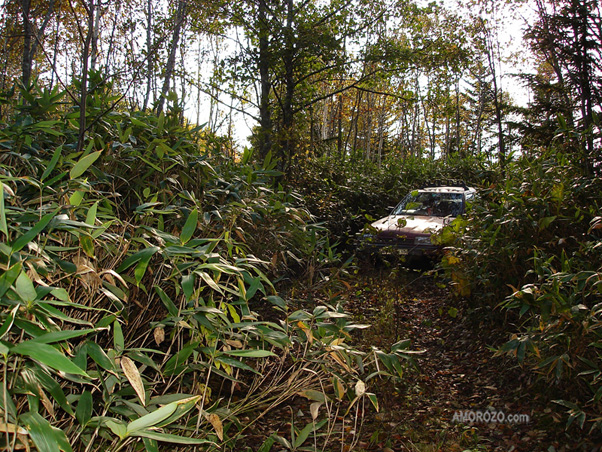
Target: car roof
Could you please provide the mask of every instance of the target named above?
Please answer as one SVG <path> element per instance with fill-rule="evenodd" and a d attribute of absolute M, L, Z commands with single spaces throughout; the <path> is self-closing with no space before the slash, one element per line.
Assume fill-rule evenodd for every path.
<path fill-rule="evenodd" d="M 476 191 L 473 187 L 455 186 L 434 186 L 432 187 L 425 187 L 417 190 L 421 192 L 444 193 L 459 193 L 472 192 Z"/>

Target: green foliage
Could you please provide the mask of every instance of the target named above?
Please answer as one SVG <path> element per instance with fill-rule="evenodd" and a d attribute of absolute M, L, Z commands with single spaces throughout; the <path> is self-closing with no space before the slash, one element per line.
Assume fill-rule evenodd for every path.
<path fill-rule="evenodd" d="M 602 298 L 601 222 L 599 214 L 602 203 L 602 184 L 598 178 L 584 177 L 578 164 L 573 164 L 563 153 L 550 151 L 535 159 L 524 157 L 507 168 L 510 176 L 505 184 L 493 185 L 481 191 L 468 219 L 446 230 L 456 245 L 442 261 L 460 295 L 472 295 L 472 307 L 483 316 L 503 313 L 504 327 L 511 338 L 498 351 L 515 356 L 519 363 L 531 367 L 541 380 L 555 383 L 560 396 L 559 406 L 571 407 L 567 426 L 574 422 L 582 427 L 588 419 L 592 428 L 600 430 L 599 414 L 602 391 L 600 368 L 601 362 L 600 309 Z"/>
<path fill-rule="evenodd" d="M 264 412 L 300 393 L 313 398 L 319 390 L 328 409 L 312 428 L 293 429 L 289 443 L 298 449 L 326 423 L 329 438 L 338 420 L 327 413 L 352 407 L 363 396 L 376 406 L 376 398 L 368 392 L 352 392 L 361 368 L 371 369 L 379 359 L 392 376 L 400 371 L 403 358 L 397 353 L 363 355 L 347 343 L 353 330 L 364 327 L 352 323 L 341 305 L 325 303 L 309 310 L 291 310 L 272 282 L 295 271 L 310 284 L 328 283 L 342 260 L 321 226 L 314 225 L 308 210 L 298 207 L 299 195 L 273 187 L 276 173 L 268 160 L 260 167 L 234 162 L 216 150 L 221 140 L 185 126 L 171 113 L 157 117 L 142 112 L 99 114 L 82 153 L 74 151 L 78 130 L 67 110 L 60 109 L 51 125 L 30 115 L 25 129 L 18 121 L 0 130 L 1 154 L 0 185 L 0 345 L 2 380 L 0 391 L 2 444 L 8 451 L 30 446 L 42 451 L 99 450 L 158 450 L 159 444 L 236 448 L 248 426 L 239 419 L 243 414 Z"/>

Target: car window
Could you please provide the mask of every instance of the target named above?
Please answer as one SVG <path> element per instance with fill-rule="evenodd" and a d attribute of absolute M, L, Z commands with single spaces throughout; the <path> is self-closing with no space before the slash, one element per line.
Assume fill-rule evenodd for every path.
<path fill-rule="evenodd" d="M 410 215 L 439 216 L 443 217 L 450 216 L 457 216 L 461 214 L 463 209 L 463 195 L 460 193 L 443 193 L 415 191 L 405 197 L 399 205 L 392 212 L 393 215 Z"/>

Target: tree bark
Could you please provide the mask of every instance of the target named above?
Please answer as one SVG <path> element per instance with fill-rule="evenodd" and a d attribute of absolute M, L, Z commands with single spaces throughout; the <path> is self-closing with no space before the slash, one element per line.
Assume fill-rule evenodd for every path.
<path fill-rule="evenodd" d="M 22 67 L 22 82 L 25 87 L 29 87 L 32 69 L 32 57 L 31 53 L 32 39 L 32 29 L 30 20 L 31 0 L 22 0 L 21 3 L 23 26 L 23 44 Z"/>
<path fill-rule="evenodd" d="M 79 107 L 79 126 L 77 148 L 78 153 L 83 150 L 86 130 L 86 121 L 88 89 L 88 76 L 90 53 L 90 49 L 95 19 L 96 9 L 95 0 L 89 0 L 86 9 L 88 17 L 88 27 L 84 42 L 82 58 L 82 64 L 81 85 Z"/>
<path fill-rule="evenodd" d="M 146 9 L 147 20 L 146 27 L 146 50 L 147 54 L 146 56 L 147 60 L 146 63 L 147 67 L 146 82 L 147 82 L 146 91 L 143 103 L 143 110 L 147 109 L 149 104 L 152 86 L 153 66 L 153 62 L 150 56 L 152 49 L 152 28 L 153 24 L 152 17 L 152 0 L 147 0 Z"/>
<path fill-rule="evenodd" d="M 177 6 L 173 37 L 171 42 L 170 51 L 165 71 L 164 81 L 157 109 L 157 114 L 160 114 L 164 110 L 165 100 L 169 92 L 171 80 L 174 72 L 178 46 L 179 46 L 180 37 L 184 22 L 187 3 L 187 0 L 179 0 Z"/>
<path fill-rule="evenodd" d="M 270 73 L 270 69 L 269 30 L 267 20 L 267 6 L 264 0 L 259 0 L 258 22 L 259 34 L 259 58 L 257 63 L 260 77 L 260 93 L 259 112 L 260 116 L 259 149 L 259 157 L 263 161 L 272 150 L 272 145 L 273 127 L 270 104 L 270 94 L 271 88 Z"/>

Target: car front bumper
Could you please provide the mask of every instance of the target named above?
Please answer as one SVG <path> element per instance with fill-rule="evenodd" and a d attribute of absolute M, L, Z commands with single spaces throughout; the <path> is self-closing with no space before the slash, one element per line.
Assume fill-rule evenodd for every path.
<path fill-rule="evenodd" d="M 437 254 L 442 250 L 442 247 L 431 243 L 416 243 L 414 238 L 391 238 L 383 239 L 365 234 L 360 241 L 359 248 L 363 251 L 373 252 L 380 251 L 384 252 L 389 251 L 396 251 L 402 254 L 416 256 L 429 256 Z"/>

